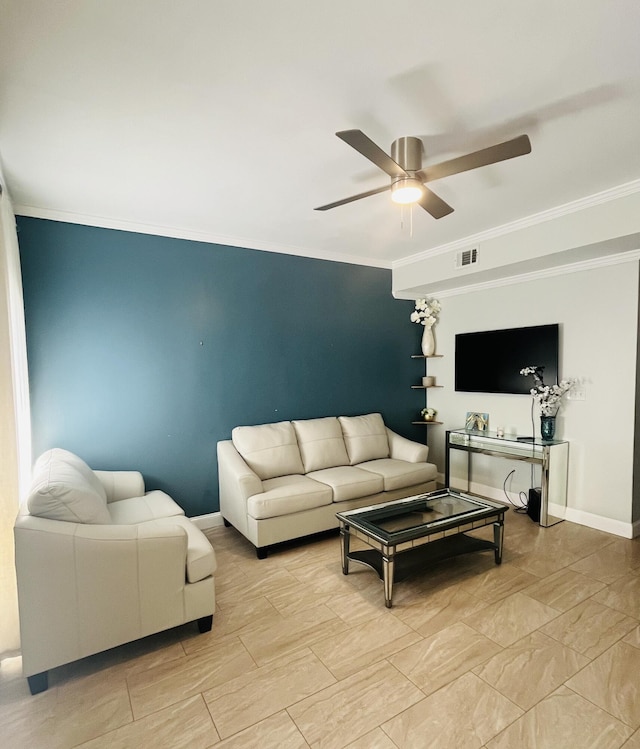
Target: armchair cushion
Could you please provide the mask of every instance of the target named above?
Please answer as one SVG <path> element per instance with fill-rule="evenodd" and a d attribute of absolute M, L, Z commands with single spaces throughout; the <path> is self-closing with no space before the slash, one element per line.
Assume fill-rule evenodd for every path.
<path fill-rule="evenodd" d="M 80 523 L 105 524 L 113 522 L 107 509 L 106 494 L 104 487 L 86 463 L 76 455 L 59 448 L 54 448 L 42 454 L 35 464 L 30 494 L 27 499 L 27 506 L 32 515 L 56 520 Z"/>
<path fill-rule="evenodd" d="M 112 523 L 121 525 L 142 523 L 160 518 L 184 515 L 182 508 L 170 497 L 162 491 L 157 490 L 149 492 L 143 496 L 124 499 L 108 503 L 108 510 Z"/>
<path fill-rule="evenodd" d="M 380 413 L 373 413 L 361 416 L 351 417 L 342 416 L 338 417 L 341 425 L 351 466 L 367 461 L 389 457 L 389 444 L 385 425 Z"/>

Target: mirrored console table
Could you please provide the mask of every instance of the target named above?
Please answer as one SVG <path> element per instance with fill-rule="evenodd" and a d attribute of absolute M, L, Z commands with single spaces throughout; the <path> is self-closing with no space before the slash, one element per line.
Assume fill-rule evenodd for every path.
<path fill-rule="evenodd" d="M 462 451 L 467 453 L 467 485 L 471 479 L 471 454 L 479 454 L 527 462 L 541 466 L 540 525 L 546 527 L 553 525 L 564 520 L 567 501 L 568 455 L 569 442 L 557 440 L 546 441 L 529 438 L 518 439 L 516 435 L 507 435 L 500 437 L 494 432 L 482 432 L 460 429 L 446 432 L 445 467 L 445 487 L 451 488 L 451 451 Z"/>

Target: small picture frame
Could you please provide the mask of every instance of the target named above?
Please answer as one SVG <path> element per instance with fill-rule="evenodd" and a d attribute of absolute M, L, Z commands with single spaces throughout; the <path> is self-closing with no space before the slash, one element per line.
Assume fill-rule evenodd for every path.
<path fill-rule="evenodd" d="M 488 432 L 489 422 L 489 413 L 471 412 L 467 412 L 465 424 L 465 430 L 484 433 Z"/>

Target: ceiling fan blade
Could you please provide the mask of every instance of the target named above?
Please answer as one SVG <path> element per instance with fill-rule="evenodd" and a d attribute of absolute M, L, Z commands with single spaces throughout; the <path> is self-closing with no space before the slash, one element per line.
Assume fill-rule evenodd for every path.
<path fill-rule="evenodd" d="M 364 198 L 390 190 L 391 185 L 386 185 L 386 186 L 374 189 L 325 205 L 316 208 L 313 210 L 324 211 Z"/>
<path fill-rule="evenodd" d="M 355 129 L 337 132 L 337 136 L 372 162 L 391 177 L 407 177 L 407 172 L 360 130 Z"/>
<path fill-rule="evenodd" d="M 521 135 L 511 140 L 424 168 L 416 175 L 423 183 L 495 163 L 530 153 L 532 148 L 528 135 Z"/>
<path fill-rule="evenodd" d="M 418 202 L 419 205 L 436 219 L 441 218 L 453 212 L 454 209 L 438 196 L 427 188 L 424 188 L 423 195 Z"/>

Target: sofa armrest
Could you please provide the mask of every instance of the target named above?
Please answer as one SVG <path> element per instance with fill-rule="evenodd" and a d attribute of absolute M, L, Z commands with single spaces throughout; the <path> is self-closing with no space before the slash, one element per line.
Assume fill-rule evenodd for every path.
<path fill-rule="evenodd" d="M 231 441 L 223 441 L 218 443 L 218 461 L 220 474 L 224 474 L 224 478 L 230 480 L 235 484 L 239 491 L 240 496 L 245 500 L 250 497 L 263 491 L 261 479 L 255 473 L 244 460 Z"/>
<path fill-rule="evenodd" d="M 246 533 L 247 523 L 247 498 L 263 492 L 262 481 L 248 465 L 244 460 L 231 441 L 217 442 L 220 509 L 223 518 L 241 532 Z"/>
<path fill-rule="evenodd" d="M 145 486 L 143 477 L 141 473 L 136 471 L 105 471 L 95 470 L 94 473 L 106 491 L 108 503 L 134 497 L 139 497 L 145 495 Z"/>
<path fill-rule="evenodd" d="M 187 554 L 187 534 L 184 528 L 172 525 L 145 524 L 128 526 L 78 524 L 22 515 L 15 524 L 15 548 L 24 675 L 28 676 L 77 659 L 182 623 L 184 619 L 184 595 Z"/>
<path fill-rule="evenodd" d="M 390 457 L 396 459 L 403 460 L 413 463 L 426 462 L 428 458 L 429 450 L 428 446 L 405 438 L 386 427 L 390 451 Z"/>

